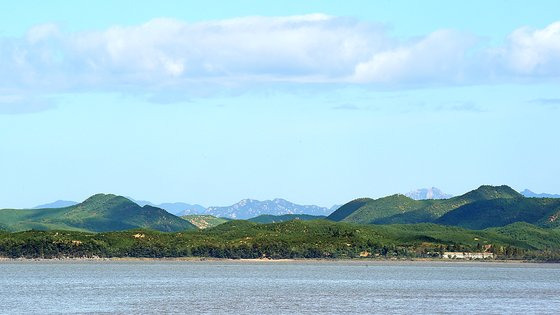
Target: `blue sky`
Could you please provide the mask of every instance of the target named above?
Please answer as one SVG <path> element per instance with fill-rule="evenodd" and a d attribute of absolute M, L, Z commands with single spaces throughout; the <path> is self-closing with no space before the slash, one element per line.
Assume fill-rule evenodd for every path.
<path fill-rule="evenodd" d="M 260 1 L 224 1 L 96 2 L 89 7 L 62 1 L 19 1 L 3 5 L 0 22 L 0 207 L 26 207 L 58 199 L 82 200 L 96 192 L 109 192 L 157 202 L 180 201 L 210 205 L 229 205 L 243 198 L 266 199 L 281 197 L 300 203 L 330 206 L 363 196 L 376 197 L 434 185 L 449 193 L 460 194 L 484 184 L 507 184 L 515 188 L 560 193 L 559 145 L 560 88 L 560 7 L 555 0 L 529 4 L 523 1 L 472 1 L 452 5 L 444 1 L 289 1 L 284 3 Z"/>

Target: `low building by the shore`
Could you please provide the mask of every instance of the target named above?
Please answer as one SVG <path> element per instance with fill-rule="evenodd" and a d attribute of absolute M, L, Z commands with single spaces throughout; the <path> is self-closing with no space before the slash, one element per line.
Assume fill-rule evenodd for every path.
<path fill-rule="evenodd" d="M 449 259 L 491 259 L 495 258 L 493 253 L 480 252 L 445 252 L 442 254 L 442 258 Z"/>

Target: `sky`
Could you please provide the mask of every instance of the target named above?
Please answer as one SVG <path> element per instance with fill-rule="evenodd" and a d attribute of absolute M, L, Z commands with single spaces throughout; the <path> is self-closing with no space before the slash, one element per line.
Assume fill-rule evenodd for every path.
<path fill-rule="evenodd" d="M 528 188 L 537 192 L 560 193 L 560 144 L 560 3 L 556 1 L 450 1 L 148 1 L 42 2 L 22 0 L 3 4 L 0 23 L 0 208 L 24 208 L 60 199 L 80 201 L 98 192 L 113 193 L 156 203 L 181 201 L 209 206 L 230 205 L 244 198 L 261 199 L 284 198 L 297 203 L 330 206 L 361 197 L 378 197 L 433 186 L 456 196 L 484 184 L 506 184 L 518 190 Z"/>

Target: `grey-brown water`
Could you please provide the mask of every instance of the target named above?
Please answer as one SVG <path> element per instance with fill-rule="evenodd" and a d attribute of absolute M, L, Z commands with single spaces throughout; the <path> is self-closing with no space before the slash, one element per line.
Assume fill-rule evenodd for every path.
<path fill-rule="evenodd" d="M 560 264 L 397 262 L 295 262 L 175 261 L 0 261 L 0 313 L 7 313 L 189 313 L 275 313 L 496 313 L 560 313 Z"/>

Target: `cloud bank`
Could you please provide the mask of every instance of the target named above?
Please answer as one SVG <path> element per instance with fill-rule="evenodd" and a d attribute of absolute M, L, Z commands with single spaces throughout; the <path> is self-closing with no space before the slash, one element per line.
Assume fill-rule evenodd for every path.
<path fill-rule="evenodd" d="M 172 19 L 155 19 L 136 26 L 116 26 L 102 30 L 82 32 L 66 32 L 54 24 L 36 25 L 23 38 L 0 38 L 0 94 L 14 95 L 15 101 L 0 101 L 0 111 L 20 102 L 18 95 L 39 95 L 79 91 L 159 91 L 196 89 L 201 86 L 234 87 L 264 83 L 327 84 L 357 84 L 374 87 L 402 88 L 435 85 L 480 84 L 491 82 L 509 82 L 521 79 L 534 81 L 554 79 L 560 77 L 560 21 L 541 29 L 521 28 L 514 30 L 498 47 L 487 47 L 476 35 L 444 29 L 416 38 L 403 39 L 394 37 L 378 24 L 320 14 L 298 16 L 276 17 L 249 17 L 193 23 Z M 35 104 L 42 103 L 33 97 Z"/>

